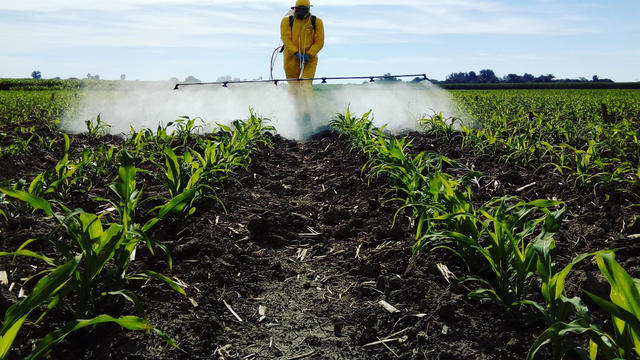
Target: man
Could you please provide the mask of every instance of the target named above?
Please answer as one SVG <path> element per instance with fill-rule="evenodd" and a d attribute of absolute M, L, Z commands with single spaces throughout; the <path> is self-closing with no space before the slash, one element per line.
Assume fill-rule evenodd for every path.
<path fill-rule="evenodd" d="M 318 64 L 318 53 L 324 46 L 324 27 L 321 19 L 310 14 L 310 0 L 297 0 L 293 9 L 293 15 L 282 18 L 280 29 L 282 41 L 284 45 L 284 68 L 287 79 L 313 78 Z M 299 100 L 299 106 L 304 118 L 308 123 L 311 104 L 312 81 L 291 81 L 289 84 L 291 93 Z"/>

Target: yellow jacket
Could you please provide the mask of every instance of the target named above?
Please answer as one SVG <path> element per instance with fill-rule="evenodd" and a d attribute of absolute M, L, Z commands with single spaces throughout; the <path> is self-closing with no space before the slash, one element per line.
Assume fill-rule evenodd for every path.
<path fill-rule="evenodd" d="M 318 52 L 323 48 L 324 42 L 324 29 L 322 20 L 316 17 L 316 25 L 314 31 L 311 21 L 311 16 L 302 20 L 294 18 L 293 27 L 290 26 L 289 17 L 284 17 L 281 22 L 281 36 L 285 49 L 285 54 L 290 56 L 298 52 L 310 55 L 312 58 L 317 56 Z"/>

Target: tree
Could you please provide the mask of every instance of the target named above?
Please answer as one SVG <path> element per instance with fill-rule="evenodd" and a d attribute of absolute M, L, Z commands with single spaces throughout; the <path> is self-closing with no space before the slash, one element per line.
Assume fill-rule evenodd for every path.
<path fill-rule="evenodd" d="M 505 77 L 504 81 L 510 83 L 518 83 L 522 82 L 522 77 L 516 74 L 515 74 L 511 73 L 513 74 L 509 74 Z"/>
<path fill-rule="evenodd" d="M 185 82 L 194 83 L 200 83 L 201 81 L 193 76 L 190 75 L 185 78 Z"/>
<path fill-rule="evenodd" d="M 126 79 L 126 74 L 121 74 L 120 77 L 121 82 L 122 81 Z"/>
<path fill-rule="evenodd" d="M 31 77 L 34 79 L 41 79 L 42 77 L 41 72 L 39 71 L 34 70 L 31 74 Z"/>
<path fill-rule="evenodd" d="M 468 83 L 469 82 L 474 83 L 478 82 L 478 78 L 477 74 L 473 71 L 470 71 L 467 76 Z"/>
<path fill-rule="evenodd" d="M 446 77 L 446 78 L 445 82 L 450 83 L 467 83 L 468 81 L 468 74 L 464 72 L 459 72 L 455 73 L 452 73 Z"/>
<path fill-rule="evenodd" d="M 479 78 L 479 82 L 484 83 L 495 83 L 499 82 L 499 80 L 493 71 L 494 70 L 486 69 L 482 69 L 484 70 L 480 70 Z"/>
<path fill-rule="evenodd" d="M 597 82 L 599 81 L 599 77 L 597 75 L 593 75 L 592 80 L 593 82 Z"/>
<path fill-rule="evenodd" d="M 378 82 L 389 83 L 397 82 L 402 81 L 397 78 L 393 76 L 391 76 L 391 73 L 388 73 L 384 74 L 382 79 L 377 80 Z"/>
<path fill-rule="evenodd" d="M 535 81 L 535 77 L 531 74 L 527 73 L 524 73 L 522 77 L 523 82 L 533 82 Z"/>
<path fill-rule="evenodd" d="M 550 82 L 556 77 L 552 74 L 549 74 L 545 75 L 541 75 L 536 78 L 535 77 L 535 82 Z"/>

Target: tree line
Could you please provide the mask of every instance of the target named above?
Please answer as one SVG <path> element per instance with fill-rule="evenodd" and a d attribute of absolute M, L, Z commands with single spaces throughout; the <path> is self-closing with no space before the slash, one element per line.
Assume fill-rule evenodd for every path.
<path fill-rule="evenodd" d="M 456 72 L 449 74 L 443 82 L 446 83 L 535 83 L 558 82 L 614 82 L 610 79 L 601 79 L 595 74 L 589 81 L 586 77 L 581 77 L 577 79 L 558 79 L 552 74 L 539 75 L 537 77 L 531 74 L 527 73 L 520 75 L 512 73 L 502 77 L 497 77 L 492 69 L 484 69 L 476 73 L 475 71 L 465 72 Z"/>

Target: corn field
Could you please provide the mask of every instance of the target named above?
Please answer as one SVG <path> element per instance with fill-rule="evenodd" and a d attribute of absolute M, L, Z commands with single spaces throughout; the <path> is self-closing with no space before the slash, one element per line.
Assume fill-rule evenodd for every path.
<path fill-rule="evenodd" d="M 134 129 L 121 136 L 109 135 L 110 124 L 99 116 L 85 121 L 86 130 L 76 136 L 59 131 L 60 120 L 78 104 L 76 89 L 53 90 L 0 91 L 0 156 L 4 169 L 0 177 L 0 359 L 75 358 L 207 359 L 308 358 L 381 359 L 631 359 L 640 357 L 640 183 L 640 92 L 636 90 L 530 90 L 450 91 L 464 116 L 450 119 L 433 112 L 420 118 L 420 131 L 397 136 L 373 125 L 371 113 L 354 114 L 348 109 L 328 120 L 329 130 L 301 143 L 280 138 L 270 121 L 252 110 L 246 116 L 204 134 L 202 120 L 185 116 L 148 129 Z"/>

